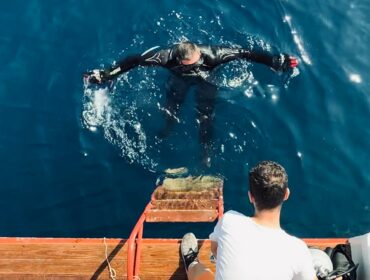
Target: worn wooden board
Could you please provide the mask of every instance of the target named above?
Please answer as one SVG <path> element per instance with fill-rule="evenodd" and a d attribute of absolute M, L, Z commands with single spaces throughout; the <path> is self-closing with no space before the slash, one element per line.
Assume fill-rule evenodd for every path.
<path fill-rule="evenodd" d="M 0 238 L 0 279 L 30 279 L 51 279 L 55 280 L 76 279 L 109 279 L 109 273 L 105 257 L 105 248 L 103 239 L 73 239 L 63 238 L 59 239 L 33 238 Z M 186 275 L 179 254 L 180 239 L 143 239 L 140 280 L 186 280 Z M 117 275 L 116 279 L 126 279 L 127 253 L 127 242 L 123 239 L 107 239 L 108 255 L 112 266 L 116 271 Z M 199 260 L 214 271 L 215 265 L 210 262 L 210 240 L 199 240 L 200 250 Z M 307 244 L 322 248 L 332 247 L 340 243 L 346 243 L 347 239 L 306 239 Z"/>
<path fill-rule="evenodd" d="M 149 210 L 146 215 L 146 221 L 149 222 L 212 222 L 216 220 L 218 216 L 218 210 Z"/>
<path fill-rule="evenodd" d="M 105 247 L 102 239 L 46 239 L 10 238 L 8 239 L 0 239 L 0 279 L 109 279 L 109 273 L 105 259 Z M 165 239 L 144 239 L 142 247 L 141 275 L 141 279 L 186 279 L 184 269 L 180 260 L 179 249 L 180 240 Z M 127 253 L 127 245 L 126 240 L 120 239 L 107 239 L 108 253 L 111 265 L 116 271 L 117 275 L 117 279 L 126 279 Z M 208 242 L 200 241 L 200 258 L 206 263 L 210 265 L 209 261 L 210 243 Z"/>
<path fill-rule="evenodd" d="M 105 247 L 103 239 L 73 239 L 13 238 L 0 238 L 0 279 L 101 279 L 109 279 L 107 265 L 105 258 Z M 108 255 L 112 265 L 116 268 L 118 274 L 123 275 L 126 273 L 126 269 L 127 249 L 126 240 L 120 239 L 107 239 L 106 242 L 108 250 Z"/>
<path fill-rule="evenodd" d="M 162 210 L 212 210 L 212 209 L 216 210 L 218 207 L 219 201 L 215 199 L 212 200 L 208 199 L 168 199 L 164 200 L 155 200 L 152 202 L 153 208 L 151 209 Z"/>

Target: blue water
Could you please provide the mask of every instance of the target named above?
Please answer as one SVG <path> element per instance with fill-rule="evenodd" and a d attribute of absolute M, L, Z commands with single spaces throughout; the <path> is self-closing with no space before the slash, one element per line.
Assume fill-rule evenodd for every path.
<path fill-rule="evenodd" d="M 91 1 L 25 1 L 15 0 L 2 5 L 0 12 L 0 236 L 127 237 L 150 196 L 156 179 L 163 169 L 170 167 L 189 166 L 194 173 L 200 170 L 198 129 L 195 117 L 194 95 L 191 91 L 181 113 L 181 123 L 176 126 L 168 138 L 161 140 L 155 137 L 162 125 L 165 87 L 168 71 L 157 68 L 136 69 L 123 76 L 113 92 L 83 90 L 82 73 L 86 70 L 108 65 L 122 56 L 143 51 L 155 45 L 166 46 L 186 39 L 205 44 L 252 45 L 265 49 L 278 50 L 296 55 L 300 59 L 299 75 L 289 78 L 275 73 L 266 67 L 245 62 L 233 62 L 217 70 L 211 78 L 222 88 L 217 99 L 214 142 L 215 151 L 210 172 L 222 174 L 225 178 L 225 209 L 235 209 L 252 215 L 252 209 L 247 200 L 247 176 L 249 168 L 262 159 L 276 160 L 287 168 L 292 195 L 283 210 L 282 224 L 288 232 L 302 237 L 353 236 L 370 231 L 370 94 L 369 89 L 370 3 L 364 0 L 344 1 L 301 1 L 297 0 L 251 1 L 232 0 L 224 1 Z M 167 236 L 178 237 L 190 230 L 205 238 L 213 225 L 149 225 L 145 236 Z"/>

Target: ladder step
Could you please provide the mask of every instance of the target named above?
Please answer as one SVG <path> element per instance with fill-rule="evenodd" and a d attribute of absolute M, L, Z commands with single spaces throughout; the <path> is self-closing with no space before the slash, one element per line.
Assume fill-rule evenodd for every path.
<path fill-rule="evenodd" d="M 165 200 L 156 200 L 152 201 L 153 206 L 152 210 L 186 210 L 216 210 L 218 206 L 218 200 L 214 199 L 210 200 L 204 199 L 169 199 Z"/>
<path fill-rule="evenodd" d="M 212 222 L 216 220 L 218 216 L 218 212 L 215 208 L 214 210 L 151 210 L 146 213 L 146 222 Z"/>
<path fill-rule="evenodd" d="M 208 199 L 206 200 L 218 199 L 222 193 L 221 191 L 222 187 L 218 187 L 220 186 L 210 188 L 193 191 L 170 191 L 161 186 L 157 187 L 153 194 L 153 198 L 156 200 L 177 199 Z"/>

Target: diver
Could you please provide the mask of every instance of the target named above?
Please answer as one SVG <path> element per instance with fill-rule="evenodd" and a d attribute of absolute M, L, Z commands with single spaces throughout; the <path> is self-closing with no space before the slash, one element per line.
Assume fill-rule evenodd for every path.
<path fill-rule="evenodd" d="M 278 72 L 283 72 L 288 71 L 294 68 L 298 65 L 298 60 L 294 57 L 284 54 L 278 54 L 274 55 L 266 52 L 244 48 L 228 47 L 205 45 L 200 45 L 190 42 L 183 42 L 164 49 L 160 49 L 156 47 L 150 49 L 141 54 L 125 57 L 116 64 L 107 69 L 96 69 L 83 75 L 86 82 L 97 84 L 103 84 L 113 80 L 121 74 L 126 72 L 135 67 L 140 66 L 161 66 L 170 70 L 172 74 L 167 82 L 166 105 L 165 104 L 166 120 L 164 128 L 159 135 L 162 137 L 166 137 L 174 124 L 179 120 L 178 113 L 183 102 L 190 87 L 196 86 L 196 98 L 197 120 L 199 124 L 199 139 L 202 149 L 202 162 L 209 166 L 212 137 L 215 100 L 218 91 L 216 86 L 206 81 L 209 72 L 219 65 L 238 59 L 245 59 L 249 61 L 266 65 Z"/>

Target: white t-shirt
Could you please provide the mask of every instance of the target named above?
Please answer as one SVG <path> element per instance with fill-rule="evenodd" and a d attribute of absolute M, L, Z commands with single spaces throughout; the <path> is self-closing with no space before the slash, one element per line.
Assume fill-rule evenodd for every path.
<path fill-rule="evenodd" d="M 315 279 L 315 273 L 310 253 L 305 243 L 301 240 L 288 234 L 281 229 L 276 229 L 270 228 L 257 224 L 250 218 L 235 211 L 228 211 L 217 224 L 213 233 L 210 234 L 210 239 L 218 243 L 216 269 L 216 280 L 311 280 Z"/>

